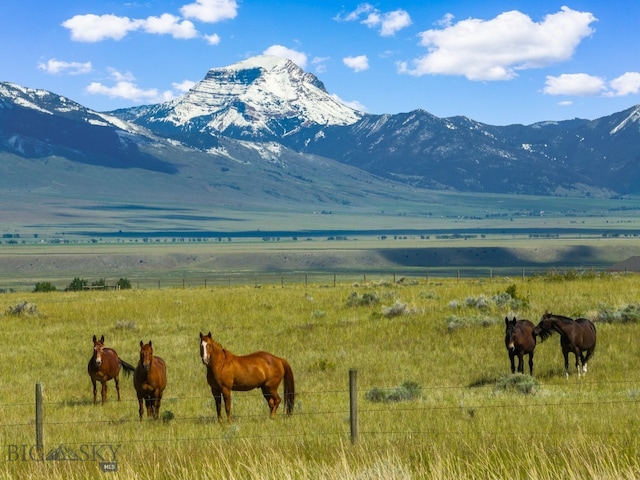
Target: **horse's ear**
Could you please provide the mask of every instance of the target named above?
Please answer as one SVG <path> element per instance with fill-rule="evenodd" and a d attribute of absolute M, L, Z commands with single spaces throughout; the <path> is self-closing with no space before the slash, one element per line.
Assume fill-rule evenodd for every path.
<path fill-rule="evenodd" d="M 514 324 L 517 320 L 516 321 L 516 316 L 514 316 L 512 321 L 513 321 Z"/>
<path fill-rule="evenodd" d="M 204 336 L 202 333 L 202 332 L 199 333 L 200 337 L 200 340 L 202 340 Z"/>
<path fill-rule="evenodd" d="M 142 340 L 140 342 L 140 347 L 142 348 L 144 344 Z"/>
<path fill-rule="evenodd" d="M 150 347 L 152 347 L 152 341 L 150 340 L 148 344 L 149 344 Z"/>
<path fill-rule="evenodd" d="M 208 336 L 211 338 L 211 332 L 209 331 L 207 335 Z"/>
<path fill-rule="evenodd" d="M 97 342 L 97 338 L 95 334 L 93 337 L 93 343 L 95 344 Z"/>
<path fill-rule="evenodd" d="M 104 335 L 102 335 L 100 341 L 102 343 L 104 343 L 105 339 L 104 340 Z"/>
<path fill-rule="evenodd" d="M 505 324 L 507 324 L 508 326 L 509 321 L 508 317 L 505 317 Z"/>

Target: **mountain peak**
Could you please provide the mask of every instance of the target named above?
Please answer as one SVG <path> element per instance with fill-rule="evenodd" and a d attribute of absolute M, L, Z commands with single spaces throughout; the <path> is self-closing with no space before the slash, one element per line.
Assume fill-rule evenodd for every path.
<path fill-rule="evenodd" d="M 294 132 L 302 127 L 353 124 L 361 118 L 362 114 L 343 104 L 327 92 L 323 84 L 315 75 L 305 72 L 293 62 L 285 58 L 264 55 L 247 59 L 228 66 L 210 69 L 204 78 L 182 97 L 163 104 L 152 106 L 140 112 L 138 119 L 149 125 L 162 123 L 180 128 L 189 124 L 212 134 L 218 133 L 234 137 L 277 138 Z"/>

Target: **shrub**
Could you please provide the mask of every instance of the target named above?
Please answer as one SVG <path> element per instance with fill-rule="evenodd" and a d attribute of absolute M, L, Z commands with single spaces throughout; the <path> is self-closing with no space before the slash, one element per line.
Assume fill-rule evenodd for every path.
<path fill-rule="evenodd" d="M 391 318 L 402 315 L 407 313 L 407 305 L 398 301 L 397 301 L 392 305 L 388 307 L 383 305 L 382 309 L 382 315 L 387 318 Z"/>
<path fill-rule="evenodd" d="M 607 307 L 602 307 L 597 313 L 595 317 L 596 321 L 607 323 L 636 323 L 640 321 L 640 304 L 630 304 L 620 309 L 615 310 Z"/>
<path fill-rule="evenodd" d="M 364 293 L 362 296 L 359 296 L 357 292 L 352 292 L 349 296 L 347 300 L 347 306 L 370 306 L 379 303 L 379 299 L 375 293 L 371 292 Z"/>
<path fill-rule="evenodd" d="M 56 287 L 49 282 L 37 282 L 34 289 L 34 292 L 48 292 L 57 291 Z"/>
<path fill-rule="evenodd" d="M 410 381 L 405 381 L 402 385 L 388 389 L 382 389 L 375 387 L 367 392 L 366 391 L 365 398 L 370 401 L 379 403 L 409 401 L 422 397 L 422 388 L 416 382 Z"/>
<path fill-rule="evenodd" d="M 518 374 L 506 375 L 500 378 L 496 381 L 495 390 L 498 391 L 511 391 L 524 394 L 533 394 L 539 389 L 539 382 L 532 376 L 519 373 Z"/>
<path fill-rule="evenodd" d="M 35 304 L 25 301 L 21 301 L 13 306 L 9 306 L 6 310 L 6 315 L 34 315 L 38 314 L 37 306 Z"/>
<path fill-rule="evenodd" d="M 116 288 L 119 289 L 130 289 L 132 288 L 131 283 L 128 279 L 124 278 L 120 278 L 116 283 Z"/>
<path fill-rule="evenodd" d="M 75 277 L 65 290 L 66 291 L 82 291 L 87 284 L 87 281 L 78 277 Z"/>

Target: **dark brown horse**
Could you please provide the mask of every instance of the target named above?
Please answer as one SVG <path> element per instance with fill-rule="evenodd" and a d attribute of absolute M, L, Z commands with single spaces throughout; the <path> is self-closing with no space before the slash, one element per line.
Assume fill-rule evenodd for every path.
<path fill-rule="evenodd" d="M 526 319 L 516 320 L 515 316 L 511 321 L 505 316 L 505 345 L 509 355 L 511 366 L 511 372 L 515 374 L 515 364 L 514 360 L 517 355 L 518 363 L 517 371 L 524 374 L 524 356 L 528 354 L 529 372 L 533 376 L 533 363 L 534 351 L 536 344 L 536 338 L 533 333 L 535 326 L 532 322 Z"/>
<path fill-rule="evenodd" d="M 134 386 L 136 390 L 139 404 L 139 412 L 140 420 L 142 420 L 144 412 L 143 402 L 146 403 L 147 416 L 156 419 L 158 418 L 162 395 L 167 383 L 166 368 L 165 363 L 162 358 L 154 355 L 151 339 L 147 345 L 140 341 L 140 358 L 134 373 Z"/>
<path fill-rule="evenodd" d="M 128 363 L 120 359 L 116 351 L 104 345 L 104 335 L 98 340 L 94 334 L 93 339 L 93 353 L 87 367 L 88 373 L 91 378 L 93 389 L 94 404 L 97 404 L 97 382 L 99 381 L 102 386 L 101 390 L 102 404 L 105 404 L 107 400 L 107 382 L 112 379 L 114 380 L 117 392 L 118 401 L 120 401 L 120 391 L 119 374 L 122 367 L 127 375 L 134 371 L 134 367 Z"/>
<path fill-rule="evenodd" d="M 286 415 L 291 415 L 293 411 L 295 398 L 294 378 L 292 370 L 288 362 L 284 359 L 262 351 L 242 356 L 237 356 L 225 349 L 212 338 L 210 332 L 206 335 L 200 334 L 200 354 L 202 362 L 207 368 L 207 380 L 216 403 L 218 420 L 222 421 L 221 410 L 221 404 L 223 397 L 228 422 L 232 423 L 231 410 L 231 391 L 245 391 L 260 388 L 270 410 L 270 418 L 274 418 L 281 400 L 278 390 L 280 384 L 284 379 L 284 402 Z"/>
<path fill-rule="evenodd" d="M 579 318 L 574 320 L 568 317 L 552 314 L 546 310 L 540 321 L 534 330 L 534 334 L 540 337 L 541 341 L 545 340 L 555 332 L 559 333 L 561 337 L 560 342 L 565 364 L 565 375 L 569 377 L 569 362 L 568 357 L 570 352 L 574 354 L 575 358 L 575 363 L 578 376 L 581 374 L 579 362 L 582 364 L 582 373 L 586 374 L 588 362 L 594 352 L 596 345 L 596 329 L 594 324 L 590 320 L 583 318 Z"/>

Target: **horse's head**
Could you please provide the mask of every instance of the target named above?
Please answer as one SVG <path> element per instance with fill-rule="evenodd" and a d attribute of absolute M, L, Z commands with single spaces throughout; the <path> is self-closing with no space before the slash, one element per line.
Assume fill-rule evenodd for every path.
<path fill-rule="evenodd" d="M 517 320 L 515 316 L 511 321 L 508 317 L 505 317 L 505 344 L 508 350 L 515 350 L 514 335 L 515 328 Z"/>
<path fill-rule="evenodd" d="M 140 358 L 139 363 L 144 369 L 148 371 L 152 365 L 153 359 L 153 352 L 152 341 L 150 340 L 148 344 L 144 344 L 143 341 L 140 341 Z"/>
<path fill-rule="evenodd" d="M 211 361 L 213 350 L 213 342 L 211 336 L 211 331 L 207 335 L 203 335 L 200 331 L 200 353 L 201 359 L 204 365 L 209 365 Z"/>
<path fill-rule="evenodd" d="M 93 339 L 93 359 L 96 366 L 100 367 L 102 360 L 102 355 L 104 347 L 104 335 L 98 340 L 94 334 Z"/>
<path fill-rule="evenodd" d="M 555 324 L 555 318 L 553 314 L 547 311 L 542 315 L 542 316 L 540 321 L 535 328 L 533 332 L 534 336 L 539 336 L 543 342 L 545 340 L 554 333 L 555 329 L 554 322 Z"/>

